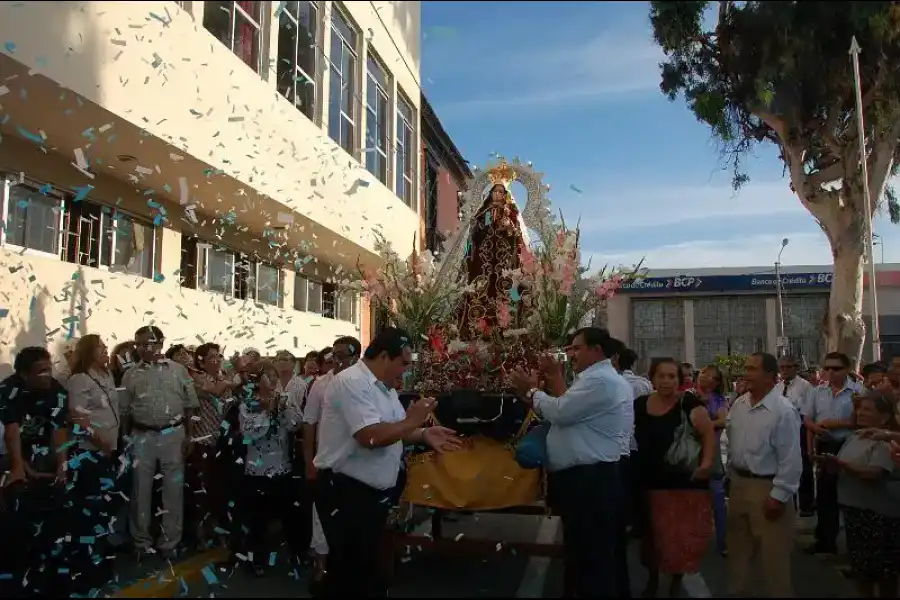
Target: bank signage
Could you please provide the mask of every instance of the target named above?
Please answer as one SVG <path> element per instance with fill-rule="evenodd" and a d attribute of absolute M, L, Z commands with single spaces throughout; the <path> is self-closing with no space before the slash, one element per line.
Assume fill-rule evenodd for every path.
<path fill-rule="evenodd" d="M 653 293 L 665 294 L 703 292 L 740 292 L 767 291 L 776 292 L 776 279 L 774 274 L 747 274 L 745 275 L 689 276 L 663 277 L 649 277 L 622 285 L 621 293 L 628 294 Z M 833 275 L 827 272 L 819 273 L 795 273 L 782 275 L 781 280 L 782 290 L 789 291 L 813 289 L 826 290 L 830 288 Z"/>

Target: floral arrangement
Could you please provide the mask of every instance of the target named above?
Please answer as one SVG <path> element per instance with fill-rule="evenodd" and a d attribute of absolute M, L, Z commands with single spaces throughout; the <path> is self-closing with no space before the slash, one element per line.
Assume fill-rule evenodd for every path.
<path fill-rule="evenodd" d="M 494 338 L 470 342 L 460 341 L 455 325 L 443 326 L 435 325 L 426 334 L 427 342 L 420 347 L 418 355 L 418 366 L 413 386 L 416 391 L 428 394 L 437 394 L 455 389 L 475 389 L 483 391 L 498 391 L 512 389 L 508 377 L 517 367 L 530 371 L 538 366 L 538 346 L 527 336 L 508 336 L 500 339 Z"/>
<path fill-rule="evenodd" d="M 402 259 L 381 234 L 376 233 L 375 249 L 383 257 L 384 265 L 376 271 L 361 270 L 361 279 L 346 285 L 363 293 L 375 307 L 384 310 L 394 325 L 405 329 L 413 338 L 418 346 L 433 325 L 450 322 L 467 288 L 465 274 L 441 274 L 441 264 L 430 251 L 419 252 L 415 248 L 408 258 Z"/>
<path fill-rule="evenodd" d="M 522 302 L 525 316 L 525 328 L 545 347 L 561 347 L 569 333 L 584 325 L 587 318 L 606 307 L 607 301 L 626 283 L 642 277 L 645 272 L 640 263 L 629 269 L 605 267 L 591 274 L 590 265 L 581 265 L 580 238 L 578 227 L 569 230 L 563 222 L 548 224 L 541 233 L 540 238 L 531 248 L 522 248 L 520 255 L 520 268 L 505 272 L 513 281 L 513 290 L 520 285 L 526 290 L 523 295 L 511 299 L 513 303 Z"/>

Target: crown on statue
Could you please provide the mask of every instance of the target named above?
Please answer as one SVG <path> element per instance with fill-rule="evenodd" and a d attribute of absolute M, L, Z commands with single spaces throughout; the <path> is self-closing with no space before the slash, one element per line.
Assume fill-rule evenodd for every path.
<path fill-rule="evenodd" d="M 514 180 L 515 181 L 517 176 L 515 168 L 505 161 L 501 161 L 501 162 L 487 171 L 487 173 L 492 185 L 503 184 L 508 190 Z"/>

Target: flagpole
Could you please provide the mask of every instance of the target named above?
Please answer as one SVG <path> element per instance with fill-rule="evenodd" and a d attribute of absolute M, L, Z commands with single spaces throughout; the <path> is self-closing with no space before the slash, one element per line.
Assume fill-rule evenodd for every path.
<path fill-rule="evenodd" d="M 866 141 L 862 101 L 859 56 L 861 49 L 854 35 L 849 52 L 853 69 L 856 103 L 857 121 L 863 189 L 865 200 L 864 210 L 866 222 L 866 248 L 869 271 L 869 294 L 871 301 L 871 329 L 870 336 L 872 347 L 872 361 L 880 361 L 881 355 L 879 318 L 877 296 L 876 271 L 874 256 L 873 229 L 873 200 L 870 192 L 868 175 Z"/>

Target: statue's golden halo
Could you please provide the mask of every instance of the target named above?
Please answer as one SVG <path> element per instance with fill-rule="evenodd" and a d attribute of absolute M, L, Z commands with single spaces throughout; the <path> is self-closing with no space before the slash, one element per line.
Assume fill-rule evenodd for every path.
<path fill-rule="evenodd" d="M 514 167 L 502 160 L 499 164 L 486 171 L 492 185 L 501 184 L 505 186 L 509 190 L 511 185 L 517 178 L 517 173 Z"/>

